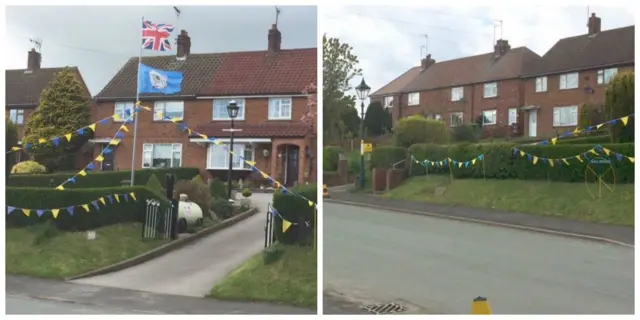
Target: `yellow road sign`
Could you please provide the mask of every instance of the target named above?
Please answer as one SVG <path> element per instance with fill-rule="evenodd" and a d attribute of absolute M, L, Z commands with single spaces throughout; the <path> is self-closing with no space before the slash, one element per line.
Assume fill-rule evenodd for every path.
<path fill-rule="evenodd" d="M 373 149 L 373 147 L 372 143 L 363 143 L 363 152 L 366 153 L 371 153 Z"/>

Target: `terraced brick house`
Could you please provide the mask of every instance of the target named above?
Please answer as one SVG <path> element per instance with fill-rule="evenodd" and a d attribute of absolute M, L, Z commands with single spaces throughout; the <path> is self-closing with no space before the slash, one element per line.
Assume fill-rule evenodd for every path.
<path fill-rule="evenodd" d="M 162 120 L 159 114 L 182 119 L 191 129 L 229 144 L 229 131 L 223 131 L 231 126 L 226 106 L 234 99 L 240 108 L 234 125 L 243 131 L 235 133 L 233 151 L 256 162 L 256 166 L 288 186 L 314 181 L 316 176 L 316 123 L 308 124 L 301 120 L 307 111 L 307 95 L 303 93 L 308 86 L 317 82 L 317 48 L 281 49 L 281 32 L 273 25 L 268 34 L 267 51 L 191 54 L 191 39 L 186 31 L 182 30 L 177 40 L 177 55 L 143 57 L 142 63 L 158 69 L 183 72 L 182 92 L 171 95 L 141 95 L 142 106 L 149 106 L 154 112 L 141 111 L 138 126 L 136 168 L 179 167 L 198 167 L 205 180 L 216 176 L 226 181 L 229 157 L 222 147 L 200 137 L 181 132 L 174 123 Z M 117 113 L 124 117 L 126 109 L 133 110 L 136 93 L 137 57 L 129 60 L 97 96 L 96 120 Z M 131 130 L 103 163 L 102 170 L 131 170 L 133 143 Z M 97 151 L 106 146 L 119 127 L 118 123 L 97 128 L 95 141 L 101 144 Z M 258 179 L 248 166 L 234 156 L 233 179 Z"/>

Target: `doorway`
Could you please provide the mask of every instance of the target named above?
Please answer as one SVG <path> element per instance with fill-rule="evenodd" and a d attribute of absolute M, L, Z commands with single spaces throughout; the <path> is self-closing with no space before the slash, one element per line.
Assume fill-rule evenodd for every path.
<path fill-rule="evenodd" d="M 104 158 L 101 164 L 101 171 L 114 171 L 114 159 L 115 149 L 113 146 L 108 154 L 102 154 L 103 158 Z M 101 152 L 103 152 L 105 148 L 110 146 L 107 144 L 102 144 L 102 147 Z"/>
<path fill-rule="evenodd" d="M 535 109 L 531 109 L 533 110 L 529 110 L 529 115 L 528 120 L 529 118 L 528 125 L 529 137 L 536 137 L 537 135 L 537 110 Z"/>
<path fill-rule="evenodd" d="M 294 186 L 298 183 L 299 163 L 299 154 L 300 149 L 298 146 L 288 145 L 285 148 L 284 180 L 286 186 Z"/>

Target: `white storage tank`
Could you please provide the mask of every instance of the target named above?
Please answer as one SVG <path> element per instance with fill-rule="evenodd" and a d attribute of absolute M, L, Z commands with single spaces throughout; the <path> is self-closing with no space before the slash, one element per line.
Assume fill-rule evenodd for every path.
<path fill-rule="evenodd" d="M 186 231 L 188 226 L 202 226 L 203 222 L 203 213 L 201 208 L 196 203 L 189 201 L 186 194 L 181 194 L 180 196 L 178 210 L 178 232 L 183 233 Z"/>

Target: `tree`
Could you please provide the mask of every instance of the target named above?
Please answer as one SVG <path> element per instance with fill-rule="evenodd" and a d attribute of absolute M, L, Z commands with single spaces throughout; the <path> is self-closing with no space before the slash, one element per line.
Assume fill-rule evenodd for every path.
<path fill-rule="evenodd" d="M 345 130 L 344 134 L 345 136 L 349 134 L 353 137 L 359 136 L 359 128 L 361 120 L 360 116 L 358 114 L 358 110 L 354 107 L 347 107 L 343 112 L 341 119 Z"/>
<path fill-rule="evenodd" d="M 339 138 L 340 126 L 339 124 L 344 110 L 355 105 L 355 97 L 345 93 L 351 89 L 349 82 L 352 78 L 361 74 L 361 69 L 355 67 L 359 62 L 357 57 L 352 52 L 353 48 L 345 43 L 341 43 L 339 39 L 335 38 L 327 38 L 326 33 L 323 37 L 323 110 L 324 114 L 323 129 L 323 133 L 327 139 L 333 139 Z"/>
<path fill-rule="evenodd" d="M 608 121 L 627 116 L 634 113 L 634 72 L 624 72 L 616 75 L 609 84 L 605 94 L 605 115 Z M 629 117 L 626 126 L 618 120 L 615 125 L 611 125 L 610 132 L 612 142 L 630 142 L 634 141 L 634 117 Z"/>
<path fill-rule="evenodd" d="M 383 107 L 381 103 L 377 102 L 372 102 L 368 107 L 366 112 L 364 121 L 364 125 L 367 129 L 368 135 L 373 136 L 378 136 L 383 135 L 387 133 L 391 130 L 392 126 L 392 121 L 390 113 Z"/>
<path fill-rule="evenodd" d="M 84 87 L 76 77 L 75 73 L 66 68 L 56 74 L 49 84 L 41 93 L 39 105 L 27 122 L 25 135 L 23 143 L 33 145 L 28 150 L 34 160 L 42 164 L 51 172 L 60 168 L 69 169 L 73 167 L 74 152 L 78 150 L 93 133 L 86 128 L 83 135 L 76 134 L 77 130 L 90 124 L 91 115 L 86 91 Z M 39 139 L 49 139 L 60 136 L 57 147 L 52 140 L 44 143 L 39 143 Z M 74 133 L 70 142 L 63 136 L 69 133 Z"/>
<path fill-rule="evenodd" d="M 16 153 L 21 151 L 8 152 L 13 148 L 11 147 L 17 146 L 19 140 L 17 126 L 10 120 L 6 119 L 6 132 L 5 136 L 6 146 L 5 144 L 6 152 L 6 175 L 9 175 L 13 166 L 16 162 Z"/>
<path fill-rule="evenodd" d="M 440 144 L 448 142 L 449 136 L 445 123 L 441 121 L 432 119 L 427 119 L 420 115 L 416 115 L 406 118 L 400 119 L 394 129 L 394 135 L 396 146 L 409 147 L 414 144 L 419 143 L 433 143 Z"/>

